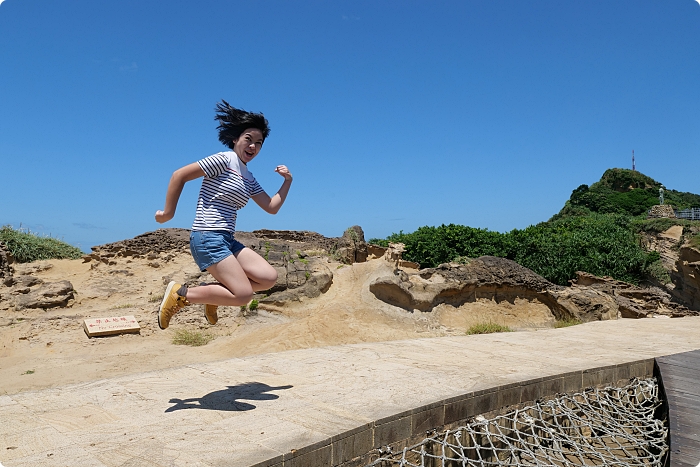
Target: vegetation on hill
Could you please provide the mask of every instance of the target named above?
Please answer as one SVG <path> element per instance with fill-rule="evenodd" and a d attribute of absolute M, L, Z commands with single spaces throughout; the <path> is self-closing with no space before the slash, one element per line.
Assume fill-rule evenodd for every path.
<path fill-rule="evenodd" d="M 653 206 L 659 204 L 659 189 L 664 185 L 639 172 L 626 169 L 615 168 L 607 170 L 599 181 L 589 186 L 584 184 L 576 188 L 560 213 L 554 216 L 553 220 L 564 217 L 587 215 L 591 213 L 616 213 L 637 216 L 645 213 Z M 700 208 L 700 195 L 668 189 L 664 188 L 664 204 L 672 205 L 676 209 Z"/>
<path fill-rule="evenodd" d="M 30 232 L 18 229 L 14 229 L 8 225 L 0 228 L 0 242 L 5 244 L 17 262 L 22 263 L 30 262 L 38 260 L 57 259 L 77 259 L 83 256 L 83 252 L 79 249 L 62 241 L 52 237 L 46 236 L 40 236 Z"/>
<path fill-rule="evenodd" d="M 660 183 L 638 172 L 622 169 L 611 169 L 606 171 L 600 181 L 590 186 L 582 185 L 575 190 L 561 212 L 548 221 L 519 230 L 503 233 L 453 224 L 436 227 L 424 226 L 411 233 L 397 232 L 384 239 L 371 239 L 370 242 L 385 246 L 390 242 L 406 244 L 404 259 L 417 262 L 423 267 L 435 267 L 442 263 L 487 255 L 503 257 L 513 260 L 541 275 L 553 283 L 567 285 L 578 270 L 601 276 L 610 276 L 616 279 L 637 284 L 649 276 L 665 281 L 658 253 L 644 251 L 638 236 L 643 232 L 661 233 L 673 225 L 682 225 L 689 228 L 700 223 L 677 219 L 646 219 L 646 211 L 658 202 Z M 664 189 L 665 202 L 679 208 L 700 207 L 700 195 Z"/>

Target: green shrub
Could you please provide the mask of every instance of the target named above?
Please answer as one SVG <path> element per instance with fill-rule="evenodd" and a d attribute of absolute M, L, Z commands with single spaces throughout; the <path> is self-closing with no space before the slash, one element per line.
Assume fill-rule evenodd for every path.
<path fill-rule="evenodd" d="M 583 217 L 568 217 L 505 233 L 501 233 L 451 224 L 437 227 L 422 227 L 410 234 L 401 232 L 388 237 L 388 241 L 405 243 L 406 249 L 402 258 L 419 263 L 423 267 L 435 267 L 443 263 L 488 255 L 511 259 L 541 275 L 551 282 L 562 285 L 568 285 L 568 281 L 574 278 L 576 271 L 584 271 L 600 276 L 611 276 L 616 279 L 637 284 L 643 279 L 647 265 L 658 259 L 646 253 L 641 247 L 631 224 L 631 218 L 623 215 L 605 214 L 593 214 Z"/>
<path fill-rule="evenodd" d="M 544 223 L 511 233 L 517 249 L 509 255 L 511 259 L 541 275 L 551 282 L 561 285 L 568 285 L 569 280 L 575 278 L 576 271 L 583 271 L 599 276 L 610 276 L 616 279 L 636 284 L 644 277 L 645 269 L 649 262 L 648 255 L 639 244 L 637 237 L 632 230 L 629 216 L 595 214 L 590 216 L 565 218 L 549 223 Z"/>
<path fill-rule="evenodd" d="M 660 283 L 666 285 L 672 282 L 669 271 L 665 268 L 660 260 L 652 261 L 646 268 L 646 273 L 652 278 L 656 280 Z"/>
<path fill-rule="evenodd" d="M 253 311 L 257 310 L 258 306 L 259 303 L 257 299 L 254 299 L 249 303 L 248 308 L 249 311 Z"/>
<path fill-rule="evenodd" d="M 474 258 L 485 255 L 504 256 L 509 249 L 508 238 L 501 233 L 475 228 L 452 224 L 444 225 L 437 227 L 421 227 L 413 233 L 405 234 L 402 231 L 398 234 L 392 234 L 387 238 L 388 242 L 405 244 L 406 248 L 402 256 L 404 260 L 416 262 L 423 267 L 435 267 L 440 264 L 449 262 L 460 256 Z"/>
<path fill-rule="evenodd" d="M 698 234 L 691 238 L 690 237 L 689 243 L 693 248 L 700 249 L 700 234 Z"/>
<path fill-rule="evenodd" d="M 0 242 L 5 244 L 17 262 L 24 263 L 40 260 L 57 259 L 77 259 L 82 257 L 84 253 L 79 249 L 60 240 L 49 236 L 42 236 L 20 229 L 14 229 L 8 225 L 0 228 Z"/>
<path fill-rule="evenodd" d="M 684 219 L 668 218 L 654 218 L 650 219 L 638 218 L 632 221 L 633 228 L 639 232 L 654 234 L 657 234 L 663 232 L 676 225 L 689 226 L 691 222 Z"/>
<path fill-rule="evenodd" d="M 482 334 L 494 333 L 503 332 L 512 332 L 513 330 L 507 326 L 502 325 L 491 322 L 486 323 L 479 323 L 471 326 L 466 332 L 467 335 Z"/>

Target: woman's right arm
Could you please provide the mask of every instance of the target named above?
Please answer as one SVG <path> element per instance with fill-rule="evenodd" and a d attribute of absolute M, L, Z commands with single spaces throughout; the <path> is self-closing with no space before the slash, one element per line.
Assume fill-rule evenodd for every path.
<path fill-rule="evenodd" d="M 174 217 L 178 201 L 185 184 L 185 183 L 205 175 L 205 173 L 199 165 L 195 162 L 179 169 L 174 172 L 170 180 L 167 191 L 164 210 L 160 210 L 155 213 L 155 220 L 160 223 L 165 223 Z"/>

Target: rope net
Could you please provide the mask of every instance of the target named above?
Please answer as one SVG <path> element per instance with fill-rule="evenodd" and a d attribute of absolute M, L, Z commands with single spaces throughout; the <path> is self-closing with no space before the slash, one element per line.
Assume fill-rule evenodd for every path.
<path fill-rule="evenodd" d="M 379 458 L 366 467 L 378 467 L 535 466 L 576 466 L 599 465 L 630 466 L 661 466 L 668 448 L 666 422 L 655 417 L 661 404 L 655 378 L 641 380 L 636 379 L 623 387 L 606 387 L 602 389 L 588 389 L 580 393 L 560 395 L 551 400 L 541 401 L 490 419 L 479 416 L 471 420 L 467 425 L 452 430 L 430 432 L 422 442 L 394 453 L 388 446 L 379 450 Z"/>

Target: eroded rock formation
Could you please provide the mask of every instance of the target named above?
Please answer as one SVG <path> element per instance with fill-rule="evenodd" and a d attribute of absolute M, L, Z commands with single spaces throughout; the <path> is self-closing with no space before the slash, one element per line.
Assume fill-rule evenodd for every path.
<path fill-rule="evenodd" d="M 671 277 L 675 287 L 672 292 L 673 296 L 693 310 L 700 310 L 700 251 L 688 245 L 681 247 L 675 270 L 671 272 Z"/>
<path fill-rule="evenodd" d="M 643 289 L 607 278 L 598 278 L 586 273 L 579 273 L 571 287 L 563 287 L 551 283 L 532 271 L 507 259 L 485 256 L 464 264 L 451 263 L 413 273 L 398 270 L 395 274 L 378 278 L 370 284 L 370 291 L 378 298 L 387 303 L 412 311 L 429 312 L 442 303 L 456 307 L 481 299 L 514 302 L 518 299 L 535 300 L 546 305 L 557 319 L 576 319 L 584 322 L 622 317 L 638 318 L 652 315 L 683 316 L 695 313 L 682 306 L 672 302 L 669 294 L 661 290 Z"/>
<path fill-rule="evenodd" d="M 613 298 L 617 304 L 620 312 L 620 316 L 624 318 L 639 318 L 657 315 L 676 317 L 698 315 L 698 312 L 690 310 L 684 306 L 673 301 L 670 293 L 658 287 L 641 288 L 625 282 L 615 280 L 609 277 L 599 277 L 583 272 L 577 272 L 577 278 L 572 281 L 572 288 L 584 288 L 596 290 L 604 293 Z"/>
<path fill-rule="evenodd" d="M 514 262 L 503 258 L 484 256 L 465 264 L 449 263 L 410 274 L 400 270 L 392 276 L 379 277 L 370 286 L 370 291 L 378 298 L 388 303 L 412 311 L 430 311 L 438 305 L 444 303 L 456 307 L 481 299 L 489 299 L 497 302 L 506 301 L 513 303 L 517 299 L 536 300 L 548 306 L 556 319 L 578 319 L 585 321 L 616 318 L 618 311 L 615 302 L 604 294 L 594 290 L 580 290 L 558 286 Z"/>
<path fill-rule="evenodd" d="M 367 246 L 362 228 L 356 225 L 347 229 L 341 237 L 329 238 L 314 232 L 302 231 L 258 230 L 251 232 L 236 232 L 236 239 L 265 258 L 278 272 L 278 282 L 259 301 L 279 305 L 285 302 L 317 297 L 329 289 L 334 275 L 326 265 L 330 258 L 348 264 L 367 261 Z M 82 259 L 87 262 L 94 262 L 92 267 L 97 267 L 101 264 L 112 265 L 116 264 L 115 259 L 120 257 L 141 258 L 149 261 L 149 265 L 155 268 L 160 267 L 162 262 L 168 262 L 179 252 L 189 251 L 189 229 L 168 228 L 146 233 L 131 239 L 94 247 L 92 252 Z M 215 280 L 207 273 L 199 273 L 187 277 L 185 283 L 190 286 Z"/>

